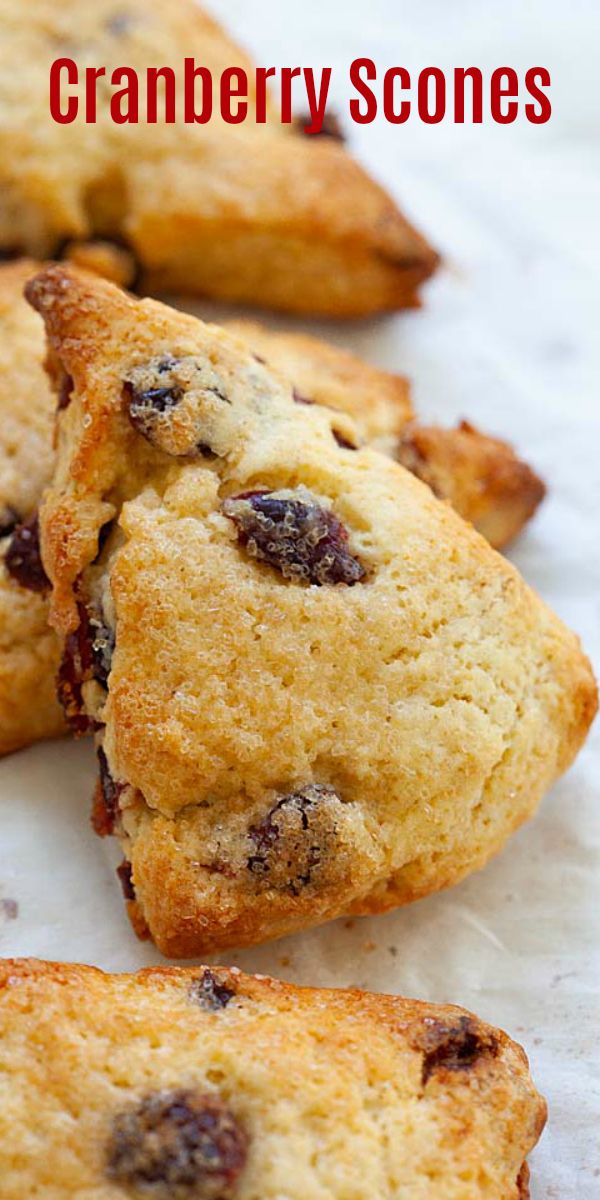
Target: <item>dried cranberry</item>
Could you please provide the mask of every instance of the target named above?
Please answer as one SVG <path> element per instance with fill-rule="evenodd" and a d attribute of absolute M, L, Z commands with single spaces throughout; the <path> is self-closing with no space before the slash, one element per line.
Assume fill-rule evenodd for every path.
<path fill-rule="evenodd" d="M 333 436 L 337 444 L 341 448 L 356 451 L 358 448 L 355 442 L 350 441 L 347 437 L 338 430 L 332 429 Z"/>
<path fill-rule="evenodd" d="M 175 1198 L 194 1200 L 225 1200 L 230 1196 L 246 1164 L 248 1149 L 248 1138 L 243 1128 L 217 1093 L 201 1094 L 189 1089 L 150 1092 L 133 1108 L 123 1111 L 115 1117 L 106 1155 L 108 1177 L 119 1185 L 137 1188 L 160 1199 Z"/>
<path fill-rule="evenodd" d="M 37 593 L 43 593 L 49 589 L 50 583 L 43 566 L 40 549 L 39 522 L 37 511 L 29 520 L 15 528 L 5 554 L 5 564 L 9 573 L 22 587 Z"/>
<path fill-rule="evenodd" d="M 119 799 L 127 785 L 114 780 L 110 771 L 105 753 L 102 747 L 98 747 L 97 754 L 100 769 L 99 784 L 95 797 L 92 814 L 92 824 L 95 831 L 99 836 L 107 836 L 113 834 L 119 811 Z"/>
<path fill-rule="evenodd" d="M 74 384 L 72 378 L 69 374 L 65 373 L 62 378 L 58 392 L 58 396 L 57 407 L 58 411 L 63 411 L 68 407 L 72 399 L 73 388 Z"/>
<path fill-rule="evenodd" d="M 207 1011 L 217 1011 L 225 1008 L 236 993 L 230 986 L 221 982 L 216 974 L 211 969 L 205 969 L 199 978 L 193 981 L 189 990 L 189 996 L 192 1001 Z"/>
<path fill-rule="evenodd" d="M 124 395 L 130 420 L 136 430 L 158 449 L 175 457 L 214 457 L 216 452 L 210 443 L 210 421 L 203 416 L 204 405 L 209 401 L 217 399 L 224 404 L 231 403 L 224 391 L 220 377 L 212 364 L 188 356 L 181 359 L 166 357 L 134 367 L 124 383 Z M 178 419 L 174 420 L 174 411 L 179 407 Z"/>
<path fill-rule="evenodd" d="M 19 522 L 19 517 L 15 510 L 8 506 L 0 508 L 0 538 L 6 537 L 12 534 Z"/>
<path fill-rule="evenodd" d="M 312 406 L 316 403 L 314 400 L 303 395 L 298 389 L 294 388 L 292 393 L 293 401 L 297 404 L 307 406 Z"/>
<path fill-rule="evenodd" d="M 57 679 L 58 696 L 68 723 L 73 732 L 78 735 L 82 735 L 94 728 L 94 722 L 85 712 L 82 691 L 83 684 L 93 678 L 93 654 L 87 607 L 80 602 L 77 607 L 79 623 L 78 627 L 67 635 Z"/>
<path fill-rule="evenodd" d="M 285 578 L 321 585 L 342 583 L 351 586 L 364 578 L 366 573 L 360 562 L 348 549 L 348 533 L 336 516 L 325 508 L 305 489 L 297 489 L 295 493 L 275 492 L 252 492 L 225 500 L 222 511 L 236 524 L 240 541 L 252 556 L 280 570 Z"/>
<path fill-rule="evenodd" d="M 423 1051 L 422 1082 L 424 1086 L 435 1071 L 443 1069 L 452 1071 L 469 1070 L 483 1054 L 495 1055 L 497 1051 L 497 1043 L 492 1034 L 486 1034 L 471 1017 L 465 1015 L 460 1017 L 450 1025 L 435 1018 L 426 1018 L 417 1038 L 417 1047 Z"/>
<path fill-rule="evenodd" d="M 134 901 L 136 897 L 135 889 L 132 876 L 132 866 L 127 860 L 123 860 L 116 869 L 116 873 L 120 881 L 124 897 L 126 901 Z"/>
<path fill-rule="evenodd" d="M 110 673 L 112 652 L 114 647 L 114 634 L 105 623 L 97 608 L 93 605 L 88 606 L 80 601 L 77 606 L 79 626 L 67 636 L 57 679 L 57 690 L 68 724 L 75 734 L 82 735 L 95 728 L 95 722 L 86 714 L 83 698 L 83 685 L 93 679 L 105 687 Z"/>
<path fill-rule="evenodd" d="M 248 832 L 254 851 L 247 861 L 248 869 L 268 885 L 297 895 L 313 881 L 313 873 L 321 863 L 326 841 L 335 830 L 335 823 L 331 818 L 323 820 L 323 813 L 326 807 L 335 812 L 341 801 L 334 789 L 320 784 L 311 784 L 282 798 L 266 815 L 261 822 L 250 827 Z"/>

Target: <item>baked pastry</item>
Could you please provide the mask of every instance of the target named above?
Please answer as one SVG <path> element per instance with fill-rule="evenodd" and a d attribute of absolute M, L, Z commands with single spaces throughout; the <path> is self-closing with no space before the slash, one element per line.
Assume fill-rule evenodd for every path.
<path fill-rule="evenodd" d="M 525 1052 L 503 1033 L 461 1009 L 357 991 L 307 989 L 221 967 L 147 970 L 131 975 L 107 975 L 90 967 L 15 960 L 0 964 L 0 1034 L 4 1066 L 0 1079 L 0 1172 L 3 1200 L 43 1194 L 49 1200 L 88 1196 L 101 1200 L 152 1196 L 159 1200 L 294 1200 L 380 1200 L 413 1194 L 423 1200 L 527 1200 L 527 1157 L 542 1132 L 547 1110 L 530 1077 Z"/>
<path fill-rule="evenodd" d="M 45 350 L 43 324 L 21 295 L 24 284 L 37 268 L 27 260 L 0 266 L 0 414 L 0 511 L 2 515 L 0 550 L 0 755 L 40 738 L 64 732 L 63 714 L 54 694 L 59 661 L 59 641 L 47 622 L 47 603 L 43 587 L 33 592 L 7 570 L 5 563 L 10 537 L 21 521 L 29 522 L 52 470 L 51 428 L 54 420 L 55 403 L 42 363 Z M 436 495 L 451 495 L 455 508 L 500 543 L 527 518 L 529 500 L 544 487 L 507 445 L 471 432 L 467 440 L 469 471 L 463 470 L 455 441 L 464 435 L 434 427 L 427 431 L 415 424 L 407 379 L 371 367 L 356 356 L 317 339 L 298 334 L 275 333 L 264 326 L 249 322 L 232 322 L 227 325 L 283 373 L 295 387 L 298 398 L 323 404 L 353 417 L 362 438 L 393 454 L 419 440 L 419 452 L 402 458 L 424 478 L 424 461 L 430 474 L 434 470 Z M 80 258 L 99 272 L 120 279 L 127 262 L 112 246 L 97 247 L 94 258 L 91 253 Z M 36 545 L 31 541 L 34 586 L 40 566 Z M 15 567 L 15 555 L 10 553 L 9 562 Z M 14 550 L 19 551 L 20 532 Z"/>
<path fill-rule="evenodd" d="M 23 261 L 0 268 L 0 755 L 12 751 L 29 742 L 64 731 L 64 719 L 56 698 L 54 680 L 60 657 L 58 636 L 48 627 L 48 608 L 44 575 L 36 545 L 35 509 L 53 468 L 52 432 L 55 404 L 43 366 L 45 348 L 40 320 L 22 298 L 22 287 L 35 270 L 35 263 Z"/>
<path fill-rule="evenodd" d="M 358 435 L 350 417 L 296 401 L 290 385 L 229 334 L 151 301 L 137 302 L 109 284 L 55 265 L 27 284 L 27 295 L 47 323 L 54 385 L 71 400 L 60 414 L 58 469 L 41 510 L 43 560 L 53 584 L 52 619 L 66 645 L 60 675 L 62 700 L 71 723 L 99 734 L 101 775 L 94 821 L 99 832 L 116 831 L 123 845 L 130 914 L 139 931 L 147 926 L 162 952 L 179 957 L 272 937 L 346 913 L 383 911 L 456 881 L 485 862 L 533 811 L 546 788 L 567 767 L 583 740 L 597 704 L 593 675 L 576 639 L 475 532 L 410 473 L 374 450 L 349 448 Z"/>
<path fill-rule="evenodd" d="M 1 0 L 0 21 L 3 33 L 0 75 L 0 250 L 54 257 L 66 242 L 99 237 L 123 241 L 138 262 L 140 288 L 198 294 L 293 311 L 348 317 L 417 304 L 418 288 L 437 266 L 437 254 L 400 213 L 393 200 L 359 167 L 336 138 L 306 136 L 298 123 L 282 125 L 279 113 L 267 103 L 263 123 L 257 122 L 254 64 L 192 0 L 95 0 L 94 5 L 67 0 L 58 5 L 50 0 Z M 249 82 L 249 112 L 245 123 L 231 126 L 221 119 L 216 98 L 212 118 L 205 125 L 183 122 L 183 60 L 191 57 L 211 72 L 216 96 L 224 68 L 245 68 Z M 48 82 L 51 63 L 62 56 L 74 58 L 83 76 L 84 67 L 106 67 L 100 87 L 95 124 L 86 124 L 80 80 L 81 110 L 73 124 L 55 123 L 48 107 Z M 115 124 L 108 112 L 111 70 L 124 64 L 138 73 L 140 98 L 139 124 Z M 146 68 L 158 65 L 175 70 L 180 89 L 175 96 L 176 123 L 165 124 L 160 96 L 156 122 L 147 123 Z M 75 84 L 65 90 L 69 96 L 79 93 Z"/>
<path fill-rule="evenodd" d="M 530 466 L 520 458 L 506 441 L 488 436 L 463 419 L 455 429 L 419 424 L 412 409 L 408 380 L 373 367 L 352 354 L 304 334 L 276 332 L 252 321 L 227 321 L 224 326 L 245 340 L 293 383 L 302 397 L 350 414 L 355 421 L 362 439 L 391 455 L 430 486 L 438 498 L 445 499 L 498 549 L 510 543 L 534 514 L 545 495 L 545 485 Z"/>

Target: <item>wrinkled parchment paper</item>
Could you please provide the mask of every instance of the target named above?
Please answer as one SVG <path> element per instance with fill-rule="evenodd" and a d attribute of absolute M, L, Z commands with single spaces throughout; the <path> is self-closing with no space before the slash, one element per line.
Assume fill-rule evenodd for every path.
<path fill-rule="evenodd" d="M 552 489 L 544 509 L 510 554 L 531 583 L 581 635 L 588 651 L 600 664 L 600 315 L 598 299 L 600 190 L 598 109 L 594 93 L 593 53 L 600 31 L 600 9 L 590 0 L 520 4 L 399 0 L 307 0 L 301 5 L 268 0 L 214 0 L 213 8 L 254 51 L 261 65 L 334 65 L 333 91 L 345 116 L 347 66 L 355 56 L 370 55 L 379 65 L 525 67 L 540 63 L 552 70 L 554 114 L 547 127 L 492 127 L 348 125 L 352 147 L 393 190 L 445 255 L 445 268 L 429 288 L 423 311 L 350 326 L 305 325 L 383 365 L 410 374 L 421 413 L 448 422 L 467 415 L 484 428 L 514 440 L 544 476 Z M 464 1005 L 507 1030 L 526 1046 L 537 1083 L 550 1102 L 550 1122 L 531 1163 L 533 1200 L 596 1200 L 600 1195 L 600 1064 L 598 1059 L 600 946 L 599 843 L 600 733 L 598 728 L 574 768 L 547 798 L 538 816 L 486 870 L 447 892 L 385 917 L 339 923 L 229 958 L 242 966 L 308 984 L 340 986 L 350 984 Z M 120 971 L 159 961 L 151 946 L 137 942 L 127 923 L 114 873 L 117 851 L 90 835 L 88 816 L 95 767 L 90 744 L 57 743 L 16 755 L 0 764 L 0 953 L 83 961 Z"/>

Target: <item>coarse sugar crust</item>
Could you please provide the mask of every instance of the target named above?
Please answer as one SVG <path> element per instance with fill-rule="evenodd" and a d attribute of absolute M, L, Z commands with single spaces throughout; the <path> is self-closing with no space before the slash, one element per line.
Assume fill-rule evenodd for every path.
<path fill-rule="evenodd" d="M 103 1200 L 150 1194 L 161 1200 L 205 1200 L 213 1195 L 215 1162 L 194 1154 L 194 1119 L 205 1107 L 229 1133 L 212 1144 L 227 1184 L 219 1194 L 230 1200 L 318 1200 L 325 1195 L 346 1200 L 382 1200 L 406 1192 L 431 1200 L 523 1200 L 527 1196 L 525 1160 L 542 1132 L 547 1108 L 531 1082 L 525 1052 L 505 1034 L 459 1008 L 355 991 L 307 989 L 221 967 L 147 970 L 128 975 L 108 975 L 90 967 L 10 959 L 0 964 L 0 1028 L 4 1068 L 0 1078 L 0 1166 L 3 1200 L 20 1200 L 39 1191 L 48 1200 L 90 1196 Z"/>

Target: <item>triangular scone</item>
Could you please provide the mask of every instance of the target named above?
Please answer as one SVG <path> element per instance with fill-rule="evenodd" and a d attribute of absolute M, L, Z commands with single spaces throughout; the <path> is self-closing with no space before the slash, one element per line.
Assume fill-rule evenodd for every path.
<path fill-rule="evenodd" d="M 11 959 L 0 966 L 0 1032 L 4 1068 L 0 1076 L 0 1167 L 3 1200 L 21 1200 L 36 1195 L 68 1200 L 75 1196 L 106 1200 L 152 1195 L 157 1200 L 374 1200 L 413 1196 L 423 1200 L 528 1200 L 526 1159 L 542 1132 L 547 1110 L 531 1079 L 525 1052 L 505 1034 L 460 1008 L 356 991 L 307 989 L 221 967 L 148 970 L 111 976 L 90 967 Z"/>
<path fill-rule="evenodd" d="M 583 740 L 597 704 L 593 676 L 575 638 L 487 543 L 408 471 L 372 449 L 348 449 L 349 417 L 338 440 L 339 413 L 295 402 L 292 387 L 229 334 L 152 301 L 137 302 L 108 283 L 51 266 L 27 286 L 28 297 L 46 320 L 57 386 L 73 398 L 61 414 L 57 472 L 41 511 L 43 558 L 53 584 L 53 622 L 65 640 L 61 694 L 74 725 L 99 730 L 101 778 L 95 825 L 120 836 L 133 877 L 125 879 L 138 929 L 145 922 L 162 951 L 181 956 L 268 938 L 345 913 L 383 910 L 449 884 L 485 862 L 534 809 L 547 786 L 568 766 Z"/>
<path fill-rule="evenodd" d="M 498 549 L 513 540 L 536 511 L 545 494 L 545 485 L 528 464 L 519 457 L 509 443 L 482 433 L 469 422 L 462 420 L 456 428 L 418 425 L 413 416 L 407 379 L 372 367 L 354 355 L 308 335 L 275 331 L 259 323 L 239 320 L 226 322 L 224 326 L 244 339 L 258 353 L 288 378 L 306 401 L 324 404 L 353 416 L 362 439 L 394 457 L 431 487 L 437 497 L 446 500 Z"/>
<path fill-rule="evenodd" d="M 35 529 L 29 527 L 42 491 L 52 471 L 54 456 L 52 443 L 55 403 L 43 366 L 45 350 L 40 320 L 22 298 L 22 287 L 35 270 L 35 264 L 26 261 L 0 268 L 0 754 L 7 753 L 39 738 L 64 732 L 64 718 L 56 699 L 54 679 L 60 658 L 58 637 L 48 626 L 48 608 L 39 559 L 35 565 Z M 22 522 L 27 523 L 25 538 L 29 560 L 29 576 L 35 590 L 25 589 L 19 582 L 26 569 L 17 558 L 23 535 L 14 534 Z"/>
<path fill-rule="evenodd" d="M 107 236 L 124 240 L 138 258 L 142 288 L 171 290 L 289 310 L 347 317 L 416 304 L 419 285 L 435 270 L 437 255 L 386 194 L 333 138 L 307 136 L 268 110 L 265 124 L 255 122 L 255 77 L 252 62 L 192 0 L 99 0 L 84 5 L 78 0 L 30 0 L 26 5 L 0 0 L 2 38 L 0 158 L 0 247 L 42 256 L 55 255 L 65 240 Z M 233 126 L 221 121 L 216 101 L 213 117 L 206 125 L 183 123 L 183 70 L 186 56 L 212 71 L 217 95 L 223 69 L 245 67 L 250 83 L 249 114 L 244 124 Z M 83 107 L 73 124 L 57 124 L 50 115 L 48 94 L 49 66 L 60 56 L 73 57 L 83 75 L 85 66 L 106 67 L 106 78 L 100 81 L 96 124 L 86 124 Z M 174 68 L 179 83 L 175 124 L 165 124 L 159 107 L 158 123 L 146 124 L 145 72 L 148 66 Z M 111 71 L 126 64 L 140 76 L 140 121 L 137 125 L 115 124 L 107 113 Z M 65 90 L 83 97 L 83 85 Z"/>
<path fill-rule="evenodd" d="M 22 541 L 18 523 L 30 521 L 52 469 L 51 433 L 55 403 L 42 363 L 45 347 L 43 323 L 23 299 L 23 284 L 37 269 L 32 262 L 0 265 L 0 522 L 0 755 L 38 739 L 64 732 L 62 713 L 54 694 L 59 658 L 59 642 L 47 625 L 48 605 L 43 591 L 25 589 L 5 567 L 6 559 L 15 567 L 15 549 Z M 277 333 L 255 323 L 239 322 L 230 325 L 285 375 L 295 389 L 298 399 L 323 404 L 354 417 L 360 436 L 393 454 L 403 453 L 403 461 L 424 475 L 424 462 L 436 494 L 450 496 L 457 510 L 481 527 L 484 513 L 486 532 L 494 534 L 497 545 L 516 532 L 529 514 L 525 499 L 533 493 L 528 481 L 542 487 L 531 470 L 504 444 L 479 434 L 414 425 L 408 381 L 368 365 L 356 356 L 317 339 L 297 334 Z M 97 265 L 118 275 L 119 259 L 106 249 Z M 470 452 L 471 472 L 468 476 L 457 453 L 459 438 Z M 36 559 L 35 540 L 28 525 L 30 558 Z M 521 479 L 520 492 L 514 485 Z"/>

